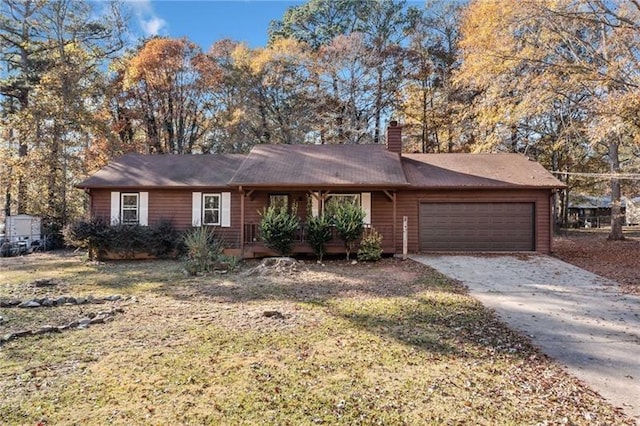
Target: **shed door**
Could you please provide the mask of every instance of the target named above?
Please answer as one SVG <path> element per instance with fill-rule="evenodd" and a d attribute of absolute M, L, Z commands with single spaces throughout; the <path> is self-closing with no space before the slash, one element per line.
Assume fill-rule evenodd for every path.
<path fill-rule="evenodd" d="M 420 248 L 424 251 L 530 251 L 535 250 L 534 235 L 534 203 L 466 203 L 422 203 L 419 210 L 420 218 Z"/>

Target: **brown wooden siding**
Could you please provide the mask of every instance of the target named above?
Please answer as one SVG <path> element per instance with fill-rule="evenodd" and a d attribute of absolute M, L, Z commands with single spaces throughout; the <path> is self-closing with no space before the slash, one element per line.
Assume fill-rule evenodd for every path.
<path fill-rule="evenodd" d="M 464 190 L 402 191 L 398 193 L 397 202 L 396 237 L 396 250 L 399 254 L 402 250 L 402 226 L 403 216 L 408 216 L 408 252 L 419 252 L 419 207 L 421 202 L 506 202 L 535 203 L 535 221 L 535 251 L 541 253 L 549 253 L 551 249 L 550 244 L 550 220 L 550 190 L 516 190 Z"/>
<path fill-rule="evenodd" d="M 127 189 L 120 192 L 140 192 L 145 191 L 149 192 L 148 223 L 152 225 L 162 220 L 169 220 L 177 230 L 185 230 L 192 227 L 192 195 L 195 191 L 180 189 L 137 190 Z M 197 189 L 197 192 L 210 193 L 231 192 L 231 208 L 230 227 L 216 227 L 216 233 L 228 243 L 229 247 L 239 248 L 240 238 L 240 193 L 218 188 Z M 110 219 L 110 195 L 113 190 L 101 189 L 92 189 L 91 194 L 91 216 L 104 219 L 107 223 Z"/>
<path fill-rule="evenodd" d="M 530 202 L 535 204 L 535 251 L 542 253 L 550 252 L 551 215 L 549 190 L 515 190 L 418 190 L 414 191 L 408 190 L 398 191 L 396 198 L 396 220 L 394 225 L 393 218 L 393 202 L 383 191 L 371 191 L 371 212 L 372 226 L 383 234 L 383 247 L 386 253 L 402 253 L 402 228 L 403 216 L 408 216 L 408 252 L 417 252 L 419 248 L 419 206 L 421 202 Z M 171 221 L 177 229 L 183 230 L 191 227 L 191 190 L 177 189 L 149 190 L 149 225 L 166 218 Z M 231 228 L 218 228 L 221 236 L 231 245 L 238 249 L 240 245 L 240 213 L 241 193 L 231 190 Z M 259 212 L 268 204 L 269 194 L 282 194 L 287 192 L 274 190 L 272 191 L 256 191 L 245 197 L 245 224 L 258 224 L 260 220 Z M 92 189 L 91 194 L 91 214 L 95 217 L 101 217 L 108 221 L 110 214 L 110 189 Z M 290 201 L 298 202 L 298 214 L 305 223 L 307 215 L 307 191 L 289 192 Z M 197 191 L 214 193 L 229 191 L 217 188 L 208 188 Z M 340 192 L 362 192 L 360 189 Z"/>

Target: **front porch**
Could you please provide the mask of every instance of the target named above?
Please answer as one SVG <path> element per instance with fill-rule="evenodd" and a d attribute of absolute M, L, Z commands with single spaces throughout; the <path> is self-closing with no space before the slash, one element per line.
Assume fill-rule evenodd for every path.
<path fill-rule="evenodd" d="M 248 258 L 252 258 L 270 256 L 276 256 L 280 254 L 267 247 L 260 237 L 259 224 L 244 224 L 244 239 L 243 244 L 244 252 L 243 257 Z M 313 255 L 314 251 L 307 239 L 306 224 L 298 227 L 295 237 L 292 253 L 294 255 Z M 378 226 L 372 225 L 373 228 L 382 235 L 382 248 L 385 253 L 395 253 L 395 249 L 393 237 L 393 227 L 389 225 L 384 225 Z M 344 242 L 333 227 L 331 240 L 326 245 L 326 254 L 345 254 Z M 354 259 L 359 246 L 357 243 L 351 255 Z"/>

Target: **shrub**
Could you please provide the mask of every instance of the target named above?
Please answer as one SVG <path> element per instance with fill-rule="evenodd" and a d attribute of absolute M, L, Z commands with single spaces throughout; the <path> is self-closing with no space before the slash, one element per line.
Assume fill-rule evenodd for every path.
<path fill-rule="evenodd" d="M 93 218 L 87 221 L 79 221 L 69 225 L 63 231 L 65 242 L 71 246 L 87 249 L 90 260 L 100 257 L 110 246 L 110 227 L 107 222 L 99 218 Z"/>
<path fill-rule="evenodd" d="M 102 256 L 108 251 L 129 257 L 133 257 L 137 253 L 147 253 L 157 256 L 167 256 L 178 250 L 180 243 L 180 235 L 168 221 L 162 221 L 152 226 L 128 225 L 115 225 L 111 226 L 101 219 L 96 218 L 86 221 L 79 221 L 67 227 L 64 232 L 65 240 L 69 245 L 88 249 L 90 259 L 94 259 Z"/>
<path fill-rule="evenodd" d="M 184 249 L 183 244 L 183 237 L 182 233 L 177 231 L 169 220 L 162 220 L 157 223 L 149 227 L 151 233 L 150 237 L 150 253 L 157 256 L 164 256 L 181 253 Z"/>
<path fill-rule="evenodd" d="M 294 203 L 289 211 L 286 206 L 271 206 L 258 213 L 261 215 L 260 231 L 261 237 L 267 246 L 286 256 L 290 255 L 295 239 L 295 234 L 299 226 L 299 219 L 295 213 L 298 206 Z"/>
<path fill-rule="evenodd" d="M 347 261 L 355 244 L 358 239 L 361 238 L 364 227 L 364 221 L 365 213 L 360 206 L 349 202 L 330 202 L 328 205 L 328 210 L 330 213 L 332 222 L 335 226 L 337 231 L 344 242 L 345 246 Z"/>
<path fill-rule="evenodd" d="M 383 251 L 381 245 L 382 239 L 382 235 L 373 228 L 364 231 L 357 255 L 359 261 L 376 261 L 380 260 Z"/>
<path fill-rule="evenodd" d="M 185 245 L 187 258 L 185 262 L 185 267 L 188 273 L 194 275 L 211 271 L 214 265 L 219 259 L 222 254 L 224 247 L 224 242 L 215 236 L 215 232 L 207 227 L 198 227 L 186 232 L 183 239 Z"/>
<path fill-rule="evenodd" d="M 326 215 L 321 215 L 323 216 L 312 217 L 308 220 L 307 231 L 307 239 L 321 263 L 325 252 L 325 245 L 332 237 L 331 221 L 329 219 Z"/>

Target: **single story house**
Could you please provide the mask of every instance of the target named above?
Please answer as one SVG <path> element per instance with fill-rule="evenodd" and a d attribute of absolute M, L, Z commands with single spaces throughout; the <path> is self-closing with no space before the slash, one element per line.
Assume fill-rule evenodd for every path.
<path fill-rule="evenodd" d="M 598 228 L 611 225 L 612 204 L 610 195 L 600 196 L 594 196 L 582 194 L 570 194 L 568 206 L 569 224 L 570 227 L 576 227 Z M 640 223 L 640 197 L 636 197 L 632 198 L 622 197 L 621 202 L 621 211 L 625 218 L 625 225 L 636 225 Z"/>
<path fill-rule="evenodd" d="M 539 164 L 519 154 L 401 154 L 401 126 L 394 123 L 388 128 L 387 145 L 257 145 L 247 154 L 159 155 L 129 154 L 116 159 L 76 186 L 90 195 L 90 215 L 118 223 L 147 225 L 166 218 L 180 229 L 212 225 L 234 253 L 244 257 L 254 257 L 272 254 L 259 239 L 260 210 L 272 203 L 296 204 L 301 221 L 294 253 L 313 253 L 306 241 L 304 224 L 308 215 L 319 215 L 329 200 L 339 198 L 359 203 L 366 214 L 365 223 L 381 233 L 385 253 L 401 253 L 403 249 L 403 217 L 407 218 L 408 252 L 433 251 L 527 251 L 545 253 L 551 252 L 552 232 L 552 193 L 563 185 Z M 341 242 L 336 238 L 328 244 L 328 252 L 338 253 L 344 250 Z"/>

